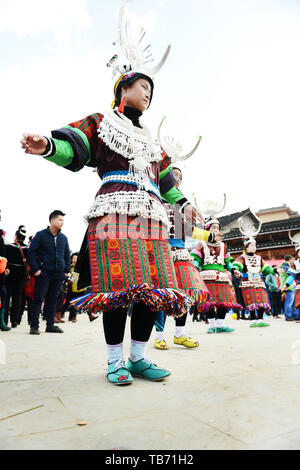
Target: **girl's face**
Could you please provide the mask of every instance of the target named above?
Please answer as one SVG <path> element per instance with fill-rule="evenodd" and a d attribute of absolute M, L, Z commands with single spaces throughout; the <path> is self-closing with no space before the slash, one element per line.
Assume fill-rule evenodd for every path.
<path fill-rule="evenodd" d="M 147 79 L 139 78 L 132 83 L 129 87 L 122 87 L 121 102 L 125 96 L 125 105 L 136 109 L 140 111 L 140 112 L 144 112 L 148 107 L 150 103 L 151 91 L 151 86 Z"/>
<path fill-rule="evenodd" d="M 176 168 L 175 169 L 174 167 L 173 172 L 175 176 L 177 181 L 176 182 L 176 187 L 179 187 L 181 185 L 182 181 L 182 175 L 180 170 Z"/>
<path fill-rule="evenodd" d="M 256 244 L 252 242 L 247 246 L 247 252 L 250 253 L 255 253 L 256 251 Z"/>
<path fill-rule="evenodd" d="M 211 225 L 209 231 L 213 233 L 218 233 L 220 231 L 220 227 L 219 224 L 215 223 Z"/>
<path fill-rule="evenodd" d="M 71 261 L 72 264 L 76 265 L 78 257 L 77 255 L 73 255 Z"/>

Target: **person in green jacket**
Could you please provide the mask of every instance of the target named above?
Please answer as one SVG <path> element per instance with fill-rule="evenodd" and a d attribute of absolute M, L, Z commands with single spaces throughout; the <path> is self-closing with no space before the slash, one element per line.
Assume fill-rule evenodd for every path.
<path fill-rule="evenodd" d="M 272 267 L 274 272 L 266 275 L 265 280 L 266 285 L 269 292 L 271 303 L 271 309 L 273 314 L 273 318 L 282 318 L 280 317 L 281 309 L 281 296 L 282 294 L 281 289 L 280 276 L 277 270 L 277 266 L 273 265 Z"/>

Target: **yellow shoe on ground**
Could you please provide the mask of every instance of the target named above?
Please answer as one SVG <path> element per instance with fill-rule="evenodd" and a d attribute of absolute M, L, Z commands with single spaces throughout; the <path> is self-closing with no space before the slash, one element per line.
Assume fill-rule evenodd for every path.
<path fill-rule="evenodd" d="M 154 347 L 158 349 L 165 350 L 169 349 L 168 348 L 168 346 L 165 340 L 160 340 L 156 339 L 154 343 Z"/>
<path fill-rule="evenodd" d="M 185 337 L 183 335 L 178 338 L 174 336 L 173 343 L 174 341 L 174 344 L 182 345 L 188 348 L 195 348 L 199 346 L 198 340 L 197 342 L 189 337 Z"/>

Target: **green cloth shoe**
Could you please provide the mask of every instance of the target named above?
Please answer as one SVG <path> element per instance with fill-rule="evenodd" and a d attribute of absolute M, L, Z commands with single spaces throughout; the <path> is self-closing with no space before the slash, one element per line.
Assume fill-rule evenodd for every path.
<path fill-rule="evenodd" d="M 262 321 L 263 322 L 259 322 L 257 326 L 260 327 L 266 327 L 270 326 L 270 325 Z"/>
<path fill-rule="evenodd" d="M 131 375 L 125 364 L 125 362 L 121 359 L 117 361 L 110 364 L 108 364 L 107 372 L 106 374 L 109 381 L 111 383 L 114 385 L 127 385 L 131 384 L 133 380 Z"/>
<path fill-rule="evenodd" d="M 4 320 L 5 310 L 4 308 L 1 308 L 0 313 L 0 330 L 3 331 L 9 331 L 11 328 L 7 326 Z"/>
<path fill-rule="evenodd" d="M 235 331 L 234 329 L 224 326 L 222 327 L 217 327 L 216 329 L 216 333 L 229 333 Z"/>
<path fill-rule="evenodd" d="M 253 328 L 258 327 L 258 323 L 254 322 L 256 323 L 251 323 L 250 326 L 250 328 Z"/>
<path fill-rule="evenodd" d="M 207 330 L 207 334 L 212 334 L 216 333 L 216 328 L 210 328 Z"/>
<path fill-rule="evenodd" d="M 134 362 L 129 359 L 127 365 L 128 369 L 133 376 L 140 377 L 152 381 L 158 381 L 163 379 L 171 374 L 170 372 L 164 369 L 159 368 L 153 363 L 148 359 L 144 358 Z"/>

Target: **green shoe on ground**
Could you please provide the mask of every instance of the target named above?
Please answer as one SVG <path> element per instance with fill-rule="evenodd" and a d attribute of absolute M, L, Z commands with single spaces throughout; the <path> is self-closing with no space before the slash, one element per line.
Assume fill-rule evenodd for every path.
<path fill-rule="evenodd" d="M 222 327 L 217 327 L 216 329 L 216 333 L 229 333 L 235 331 L 234 329 L 224 326 Z"/>
<path fill-rule="evenodd" d="M 258 326 L 258 323 L 254 322 L 256 323 L 251 323 L 250 326 L 250 328 L 254 328 Z"/>
<path fill-rule="evenodd" d="M 260 327 L 266 327 L 270 326 L 270 325 L 264 322 L 259 322 L 257 326 Z"/>
<path fill-rule="evenodd" d="M 129 359 L 127 365 L 128 369 L 133 376 L 140 377 L 152 381 L 158 381 L 163 379 L 171 374 L 170 372 L 164 369 L 159 368 L 153 363 L 148 359 L 144 358 L 134 362 Z"/>
<path fill-rule="evenodd" d="M 207 334 L 212 334 L 216 333 L 216 328 L 210 328 L 207 330 Z"/>
<path fill-rule="evenodd" d="M 123 360 L 119 360 L 110 364 L 108 364 L 107 372 L 106 374 L 109 381 L 111 383 L 114 385 L 127 385 L 131 384 L 133 380 L 131 375 Z"/>
<path fill-rule="evenodd" d="M 3 308 L 1 308 L 0 313 L 0 330 L 3 331 L 9 331 L 11 328 L 7 326 L 4 320 L 5 313 L 5 309 Z"/>

